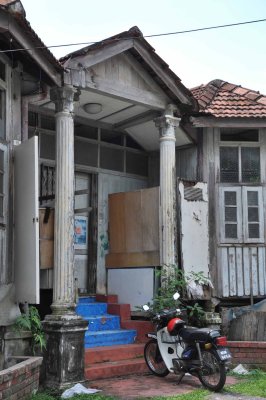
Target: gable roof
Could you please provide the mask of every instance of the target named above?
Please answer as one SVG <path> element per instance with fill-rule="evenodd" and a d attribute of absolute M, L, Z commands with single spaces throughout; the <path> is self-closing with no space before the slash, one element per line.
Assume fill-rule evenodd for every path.
<path fill-rule="evenodd" d="M 142 33 L 138 27 L 135 26 L 130 29 L 96 43 L 90 45 L 68 54 L 59 60 L 65 68 L 69 67 L 74 59 L 89 55 L 93 55 L 104 51 L 118 43 L 127 42 L 128 46 L 127 50 L 141 65 L 150 75 L 154 80 L 175 103 L 179 98 L 179 104 L 186 110 L 197 110 L 197 103 L 189 89 L 184 86 L 181 82 L 181 79 L 170 69 L 168 64 L 156 53 L 154 48 L 145 40 Z"/>
<path fill-rule="evenodd" d="M 266 97 L 259 92 L 254 91 L 250 89 L 244 88 L 239 85 L 229 83 L 218 79 L 212 81 L 205 85 L 201 85 L 190 90 L 198 101 L 200 113 L 207 114 L 219 118 L 266 118 Z"/>
<path fill-rule="evenodd" d="M 6 56 L 11 56 L 8 52 L 10 48 L 10 35 L 12 36 L 13 42 L 13 48 L 25 49 L 25 51 L 12 52 L 12 60 L 14 61 L 22 59 L 30 65 L 37 64 L 45 71 L 51 80 L 57 84 L 61 85 L 63 69 L 61 65 L 58 61 L 45 45 L 36 33 L 32 28 L 29 22 L 26 18 L 25 10 L 20 0 L 0 0 L 0 12 L 3 17 L 1 20 L 2 26 L 0 26 L 1 34 L 0 40 L 1 44 L 1 50 L 7 50 Z"/>

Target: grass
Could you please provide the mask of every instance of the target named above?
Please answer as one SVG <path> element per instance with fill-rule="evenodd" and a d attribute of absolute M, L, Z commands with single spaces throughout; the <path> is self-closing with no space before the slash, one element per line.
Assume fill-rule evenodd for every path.
<path fill-rule="evenodd" d="M 203 400 L 207 397 L 206 396 L 210 394 L 210 392 L 206 390 L 199 389 L 195 390 L 195 391 L 184 394 L 167 397 L 161 397 L 143 398 L 139 400 L 143 400 L 185 400 Z"/>
<path fill-rule="evenodd" d="M 266 398 L 266 372 L 264 372 L 259 370 L 255 370 L 250 373 L 250 374 L 245 376 L 246 379 L 244 379 L 240 382 L 236 384 L 229 386 L 226 387 L 226 391 L 228 392 L 240 394 L 247 395 L 255 397 L 261 397 Z"/>

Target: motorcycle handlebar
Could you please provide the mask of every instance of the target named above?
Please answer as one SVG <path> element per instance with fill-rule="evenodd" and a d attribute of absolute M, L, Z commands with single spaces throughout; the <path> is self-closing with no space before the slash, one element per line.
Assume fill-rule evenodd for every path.
<path fill-rule="evenodd" d="M 156 321 L 158 321 L 163 318 L 169 317 L 173 317 L 179 314 L 180 314 L 180 312 L 178 313 L 179 312 L 175 309 L 165 309 L 160 312 L 161 313 L 156 313 L 154 317 L 152 318 Z"/>

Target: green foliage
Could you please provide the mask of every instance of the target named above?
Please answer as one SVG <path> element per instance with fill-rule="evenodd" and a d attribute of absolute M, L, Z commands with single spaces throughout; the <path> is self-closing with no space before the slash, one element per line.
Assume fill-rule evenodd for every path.
<path fill-rule="evenodd" d="M 156 271 L 156 275 L 160 278 L 161 284 L 157 294 L 153 299 L 152 303 L 148 303 L 150 316 L 165 309 L 173 309 L 175 308 L 180 309 L 180 314 L 185 313 L 188 319 L 188 322 L 199 325 L 204 313 L 203 309 L 198 302 L 188 302 L 180 298 L 182 298 L 187 286 L 187 283 L 192 280 L 200 285 L 210 285 L 210 280 L 203 275 L 203 272 L 196 273 L 192 272 L 186 274 L 175 265 L 161 267 L 160 270 Z M 177 293 L 181 296 L 175 300 L 174 296 Z"/>
<path fill-rule="evenodd" d="M 15 324 L 15 329 L 18 331 L 29 330 L 32 334 L 32 347 L 33 355 L 35 352 L 37 347 L 38 347 L 42 350 L 46 348 L 46 340 L 44 332 L 42 328 L 42 326 L 39 313 L 36 307 L 30 305 L 28 314 L 24 313 L 22 314 L 16 319 Z"/>

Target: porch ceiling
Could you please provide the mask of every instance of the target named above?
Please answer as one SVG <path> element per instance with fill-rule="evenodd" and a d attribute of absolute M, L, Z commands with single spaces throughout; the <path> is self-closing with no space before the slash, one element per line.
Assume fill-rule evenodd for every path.
<path fill-rule="evenodd" d="M 94 122 L 107 124 L 113 130 L 125 131 L 147 151 L 154 151 L 159 149 L 159 132 L 155 125 L 153 119 L 161 114 L 159 112 L 143 105 L 135 104 L 129 101 L 118 99 L 113 97 L 105 96 L 101 94 L 83 90 L 81 93 L 79 101 L 76 106 L 75 110 L 76 116 L 85 119 L 93 120 Z M 182 146 L 191 143 L 191 140 L 182 128 L 178 127 L 176 130 L 176 146 Z M 102 110 L 96 114 L 88 114 L 84 109 L 84 105 L 89 103 L 96 103 L 102 105 Z"/>
<path fill-rule="evenodd" d="M 146 106 L 134 103 L 125 99 L 124 100 L 97 93 L 89 90 L 81 90 L 79 100 L 75 105 L 75 117 L 87 125 L 103 127 L 112 131 L 121 131 L 127 133 L 147 151 L 154 151 L 159 149 L 159 132 L 153 120 L 161 114 L 159 111 Z M 183 146 L 191 143 L 191 139 L 180 126 L 176 130 L 176 146 Z M 54 108 L 54 104 L 48 100 L 43 100 L 36 103 L 40 108 L 53 114 Z M 83 107 L 89 103 L 101 104 L 101 111 L 95 114 L 87 113 Z"/>

